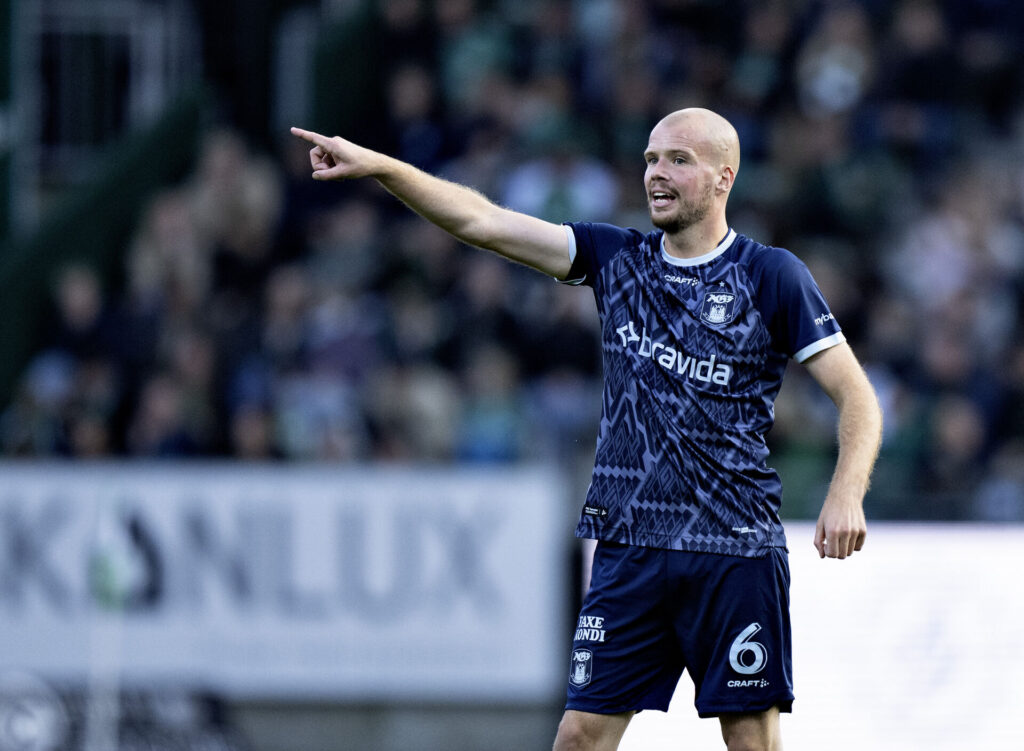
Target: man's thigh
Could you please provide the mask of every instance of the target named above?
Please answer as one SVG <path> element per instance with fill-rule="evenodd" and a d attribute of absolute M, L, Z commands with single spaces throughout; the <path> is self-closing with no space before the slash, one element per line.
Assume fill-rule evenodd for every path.
<path fill-rule="evenodd" d="M 570 710 L 566 710 L 559 725 L 553 751 L 615 751 L 634 713 L 630 712 L 606 715 Z"/>
<path fill-rule="evenodd" d="M 728 748 L 759 749 L 766 751 L 774 751 L 782 748 L 779 718 L 779 708 L 776 706 L 764 711 L 755 713 L 725 714 L 719 716 L 723 738 Z"/>

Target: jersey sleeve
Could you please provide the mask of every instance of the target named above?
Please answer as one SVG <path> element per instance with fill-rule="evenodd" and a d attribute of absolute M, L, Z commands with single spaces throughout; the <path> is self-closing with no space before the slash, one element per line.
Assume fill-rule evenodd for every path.
<path fill-rule="evenodd" d="M 802 363 L 815 354 L 845 341 L 845 337 L 807 266 L 789 251 L 773 247 L 770 251 L 771 257 L 765 262 L 761 290 L 761 310 L 767 321 L 776 350 Z"/>
<path fill-rule="evenodd" d="M 601 268 L 612 258 L 624 249 L 640 245 L 644 236 L 636 230 L 621 228 L 610 224 L 594 223 L 569 223 L 564 225 L 569 236 L 572 263 L 569 273 L 564 280 L 566 284 L 594 286 Z"/>

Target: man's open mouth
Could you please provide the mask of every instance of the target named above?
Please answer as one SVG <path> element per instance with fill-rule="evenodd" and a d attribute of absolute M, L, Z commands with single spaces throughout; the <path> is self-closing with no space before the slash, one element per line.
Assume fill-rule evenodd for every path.
<path fill-rule="evenodd" d="M 650 195 L 650 200 L 653 207 L 659 208 L 667 206 L 672 203 L 675 199 L 674 195 L 665 191 L 652 191 Z"/>

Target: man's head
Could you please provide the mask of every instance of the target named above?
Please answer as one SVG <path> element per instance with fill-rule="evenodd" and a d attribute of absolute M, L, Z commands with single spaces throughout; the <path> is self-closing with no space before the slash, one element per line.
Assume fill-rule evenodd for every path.
<path fill-rule="evenodd" d="M 673 112 L 661 120 L 651 132 L 645 158 L 647 165 L 645 180 L 649 211 L 653 225 L 671 234 L 708 220 L 716 221 L 720 214 L 724 221 L 725 206 L 739 166 L 740 152 L 738 136 L 732 125 L 718 114 L 706 109 L 690 108 Z"/>

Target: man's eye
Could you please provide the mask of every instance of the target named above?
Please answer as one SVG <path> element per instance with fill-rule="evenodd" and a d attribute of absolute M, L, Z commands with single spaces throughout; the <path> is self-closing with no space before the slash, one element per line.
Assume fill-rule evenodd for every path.
<path fill-rule="evenodd" d="M 686 160 L 682 157 L 676 157 L 674 161 L 675 164 L 681 164 L 685 163 Z"/>

